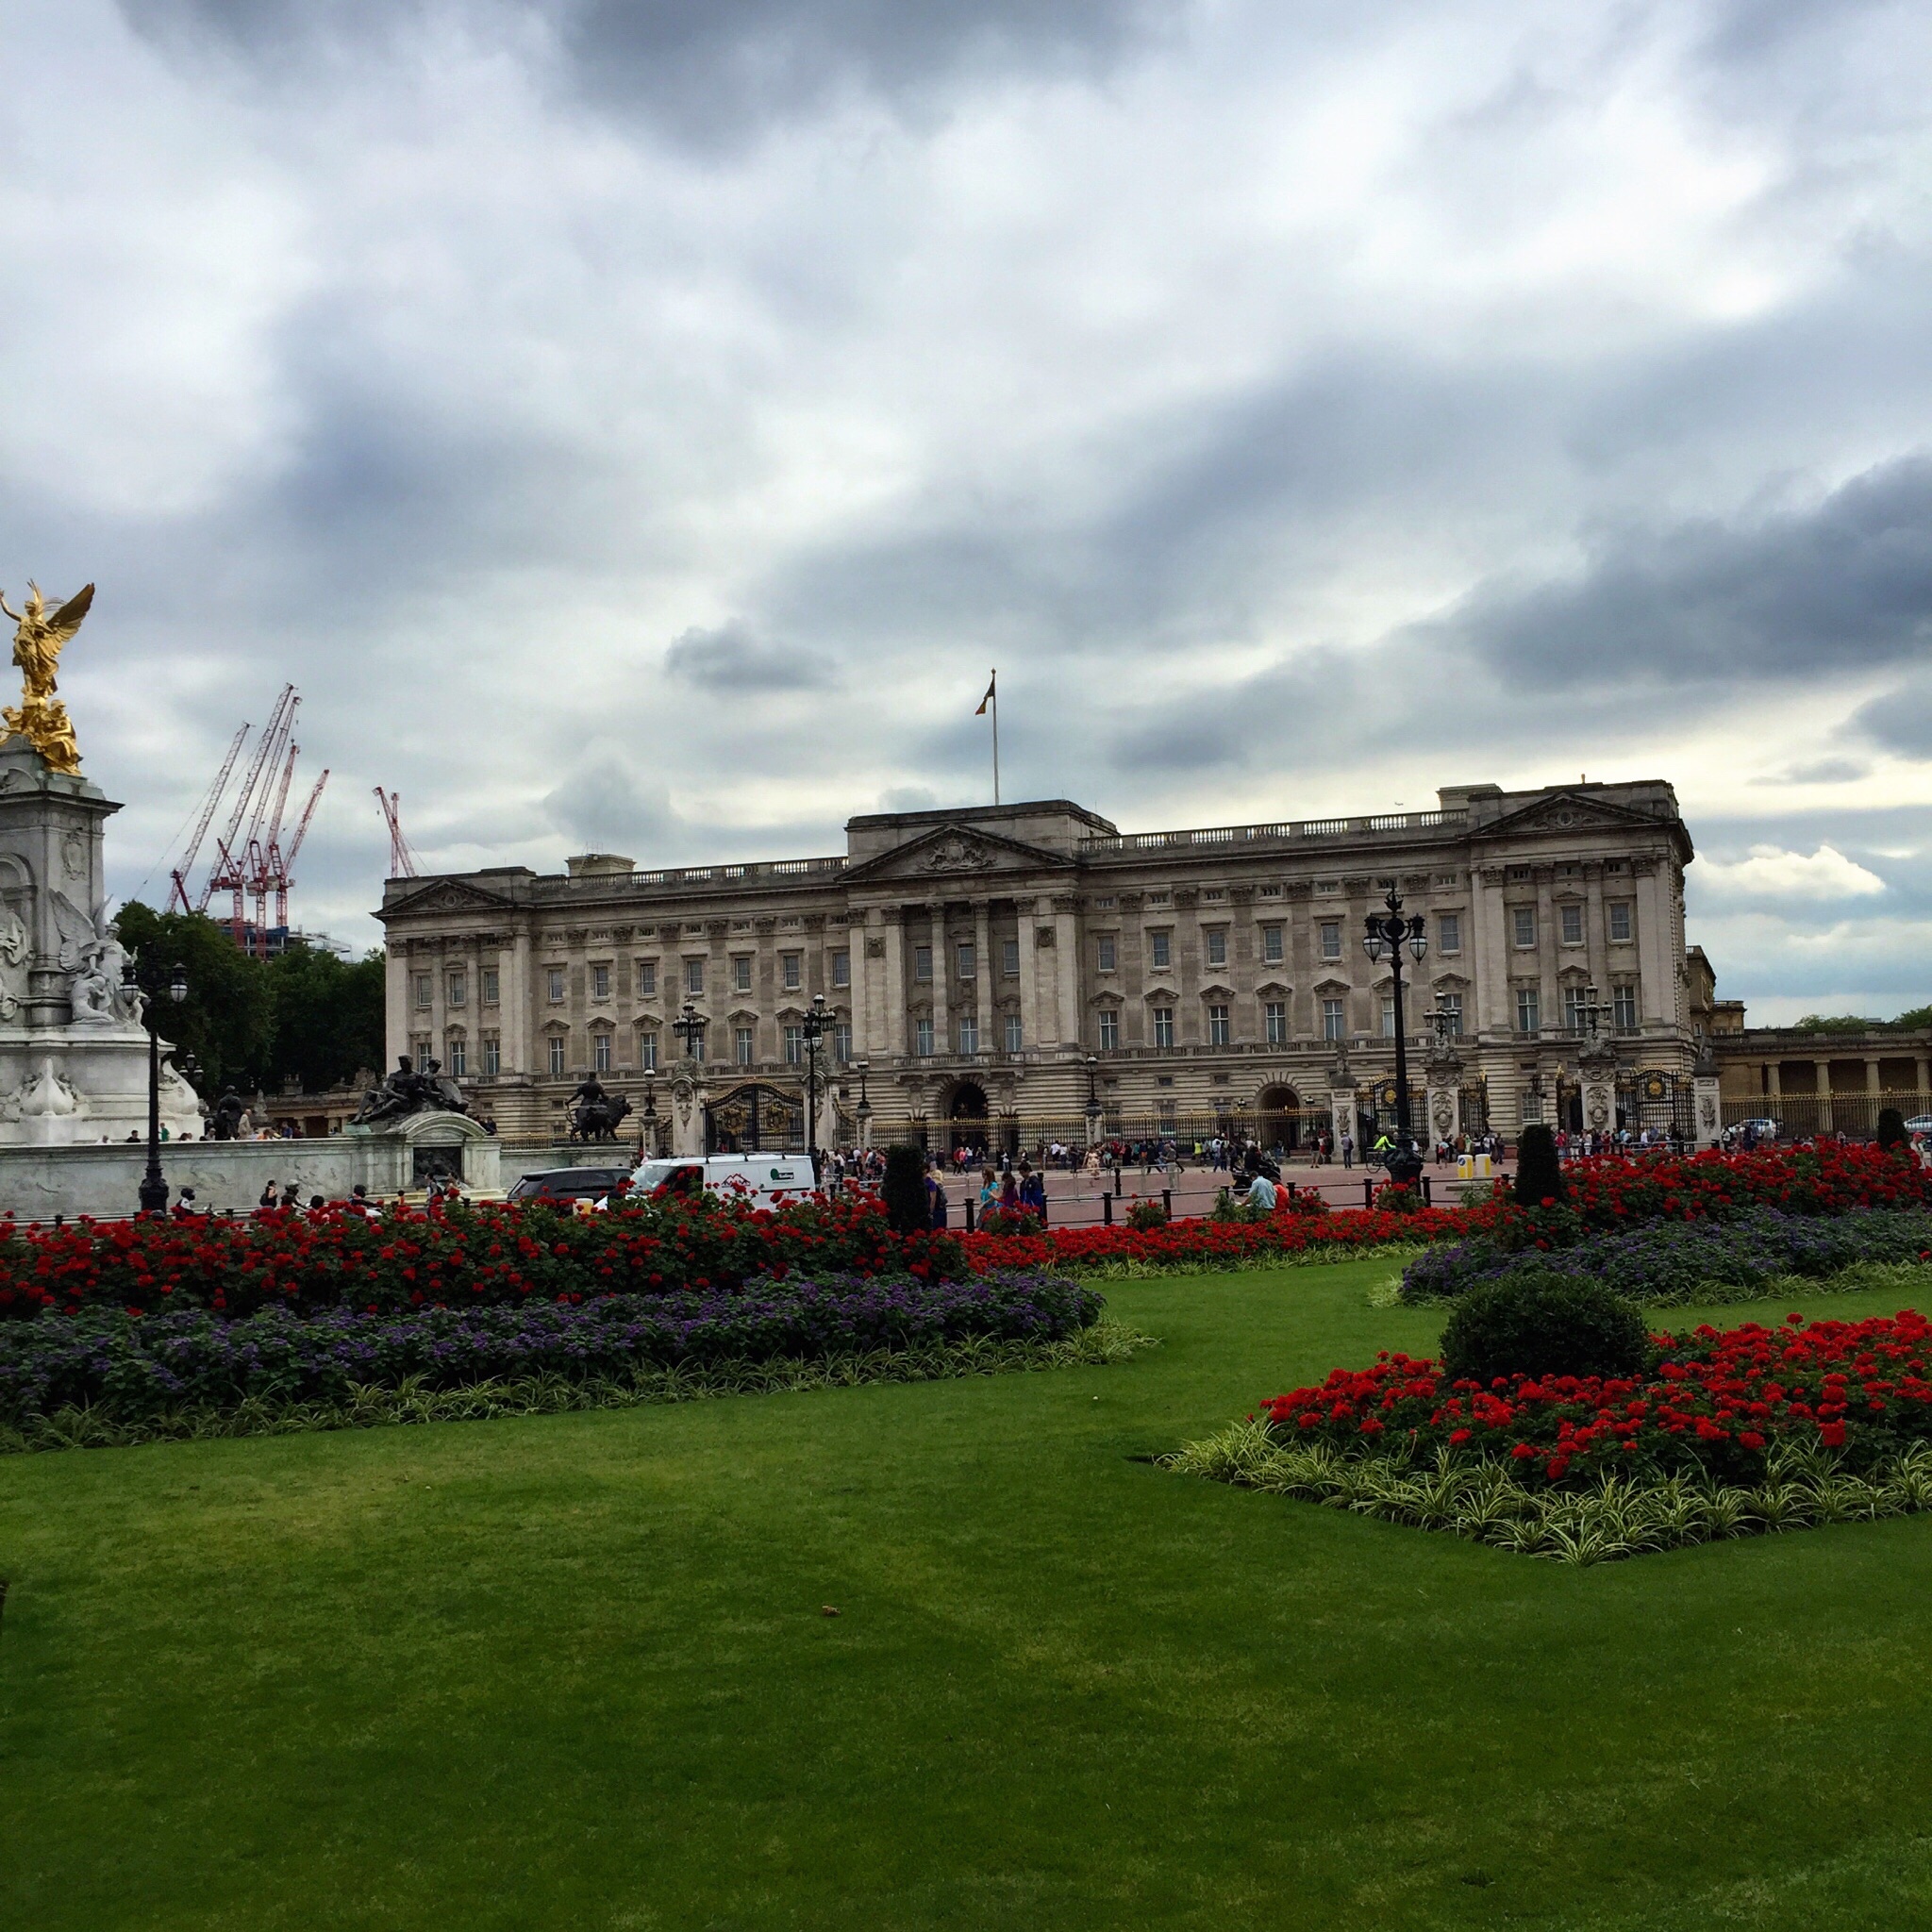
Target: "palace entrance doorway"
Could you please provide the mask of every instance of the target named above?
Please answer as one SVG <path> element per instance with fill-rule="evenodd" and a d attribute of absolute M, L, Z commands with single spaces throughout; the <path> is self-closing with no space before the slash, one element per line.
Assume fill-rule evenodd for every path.
<path fill-rule="evenodd" d="M 1278 1146 L 1291 1154 L 1298 1147 L 1301 1130 L 1300 1103 L 1295 1090 L 1283 1084 L 1264 1088 L 1257 1098 L 1256 1138 L 1262 1148 L 1271 1150 Z"/>
<path fill-rule="evenodd" d="M 954 1149 L 964 1147 L 991 1148 L 994 1139 L 988 1099 L 983 1088 L 974 1082 L 963 1081 L 957 1085 L 948 1103 L 949 1146 Z"/>

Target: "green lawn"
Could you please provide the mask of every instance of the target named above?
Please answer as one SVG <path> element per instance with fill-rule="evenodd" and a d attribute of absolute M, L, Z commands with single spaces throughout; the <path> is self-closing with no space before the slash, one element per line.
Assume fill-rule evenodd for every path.
<path fill-rule="evenodd" d="M 1922 1518 L 1715 1545 L 1580 1572 L 1157 1471 L 1141 1459 L 1332 1365 L 1432 1341 L 1433 1315 L 1369 1307 L 1374 1263 L 1110 1286 L 1113 1309 L 1166 1341 L 1127 1366 L 505 1422 L 13 1457 L 0 1463 L 0 1573 L 14 1579 L 0 1635 L 0 1926 L 34 1932 L 127 1927 L 1897 1927 L 1932 1920 L 1932 1521 Z M 1809 1312 L 1874 1313 L 1874 1297 L 1819 1297 Z"/>

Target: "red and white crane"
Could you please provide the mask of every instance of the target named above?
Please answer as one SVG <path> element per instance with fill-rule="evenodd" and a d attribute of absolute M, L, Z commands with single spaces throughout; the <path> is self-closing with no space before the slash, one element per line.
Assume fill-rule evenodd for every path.
<path fill-rule="evenodd" d="M 399 794 L 392 791 L 386 793 L 379 784 L 375 791 L 390 834 L 391 851 L 389 876 L 392 878 L 419 876 L 419 868 L 416 857 L 403 830 L 399 813 Z"/>
<path fill-rule="evenodd" d="M 206 906 L 206 891 L 198 904 L 190 901 L 188 881 L 192 874 L 200 849 L 224 793 L 239 754 L 252 726 L 245 722 L 235 735 L 216 778 L 205 799 L 180 861 L 171 872 L 170 911 L 193 912 Z"/>

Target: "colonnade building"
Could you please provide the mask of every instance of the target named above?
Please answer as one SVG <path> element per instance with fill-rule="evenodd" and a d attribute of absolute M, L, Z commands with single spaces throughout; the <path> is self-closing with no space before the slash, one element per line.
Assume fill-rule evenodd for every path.
<path fill-rule="evenodd" d="M 647 1080 L 686 1052 L 674 1025 L 688 1002 L 704 1020 L 703 1085 L 716 1118 L 742 1133 L 744 1096 L 762 1094 L 764 1137 L 797 1131 L 808 1010 L 821 993 L 830 1015 L 829 1069 L 848 1133 L 864 1098 L 874 1139 L 1079 1140 L 1096 1115 L 1110 1134 L 1202 1133 L 1237 1124 L 1291 1145 L 1325 1119 L 1339 1089 L 1358 1094 L 1357 1113 L 1388 1112 L 1396 1028 L 1391 966 L 1364 953 L 1364 919 L 1393 889 L 1424 926 L 1426 957 L 1406 960 L 1404 1033 L 1461 1095 L 1457 1125 L 1514 1128 L 1574 1105 L 1573 1067 L 1587 1027 L 1611 1040 L 1631 1092 L 1685 1094 L 1699 1043 L 1687 998 L 1683 877 L 1693 850 L 1670 784 L 1644 780 L 1507 791 L 1491 784 L 1443 788 L 1436 810 L 1131 834 L 1068 800 L 854 817 L 841 855 L 664 869 L 587 853 L 552 876 L 518 865 L 388 882 L 380 913 L 388 940 L 387 1028 L 390 1053 L 441 1058 L 510 1138 L 552 1138 L 570 1091 L 591 1071 L 641 1107 Z"/>

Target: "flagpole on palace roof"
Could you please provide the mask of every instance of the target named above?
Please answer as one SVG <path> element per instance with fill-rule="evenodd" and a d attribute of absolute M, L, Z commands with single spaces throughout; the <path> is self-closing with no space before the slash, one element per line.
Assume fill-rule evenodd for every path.
<path fill-rule="evenodd" d="M 991 674 L 988 691 L 974 715 L 986 714 L 991 708 L 992 743 L 993 787 L 993 802 L 996 808 L 1000 801 L 997 696 L 996 686 L 996 669 Z"/>

